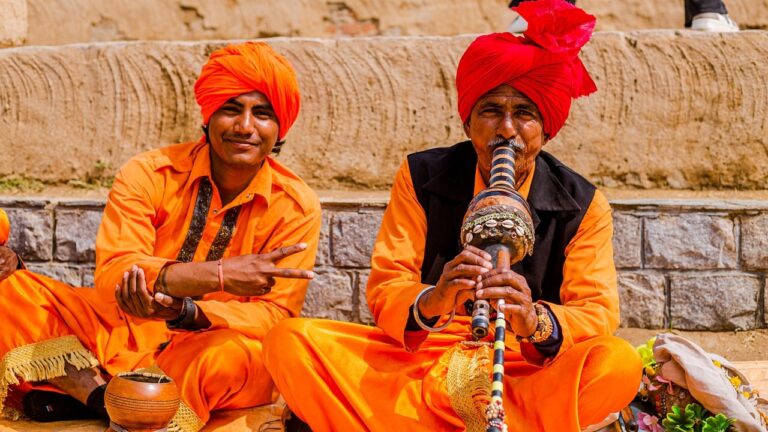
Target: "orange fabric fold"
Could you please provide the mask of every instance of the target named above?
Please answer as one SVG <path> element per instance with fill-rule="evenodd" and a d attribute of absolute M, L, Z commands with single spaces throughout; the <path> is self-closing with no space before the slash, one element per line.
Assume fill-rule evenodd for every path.
<path fill-rule="evenodd" d="M 283 139 L 297 118 L 300 106 L 300 96 L 298 83 L 295 72 L 286 58 L 276 52 L 264 42 L 247 42 L 242 44 L 231 45 L 213 52 L 208 61 L 203 67 L 200 76 L 194 86 L 196 100 L 200 106 L 204 124 L 208 124 L 210 116 L 229 99 L 254 91 L 258 91 L 265 95 L 271 104 L 279 122 L 279 138 Z"/>
<path fill-rule="evenodd" d="M 213 409 L 247 407 L 271 402 L 273 385 L 262 364 L 261 341 L 269 329 L 280 320 L 300 313 L 309 281 L 279 278 L 269 294 L 258 297 L 240 297 L 218 292 L 205 295 L 198 303 L 212 322 L 211 328 L 202 332 L 170 332 L 164 321 L 139 319 L 125 314 L 118 307 L 114 297 L 114 287 L 133 263 L 143 268 L 152 287 L 160 269 L 169 262 L 174 262 L 189 230 L 201 178 L 210 178 L 209 146 L 201 142 L 192 142 L 146 152 L 131 159 L 119 172 L 107 201 L 96 243 L 95 289 L 73 287 L 27 271 L 18 271 L 0 283 L 0 308 L 0 313 L 7 321 L 0 331 L 0 360 L 20 348 L 74 336 L 109 374 L 156 365 L 180 384 L 183 401 L 205 422 Z M 302 242 L 308 245 L 306 250 L 278 261 L 279 266 L 312 270 L 321 224 L 319 201 L 312 190 L 291 171 L 275 160 L 268 157 L 256 176 L 241 194 L 224 207 L 214 185 L 209 209 L 193 261 L 205 260 L 221 227 L 227 208 L 241 207 L 232 237 L 224 252 L 224 257 L 271 251 L 280 247 Z M 0 380 L 0 399 L 4 393 Z M 169 341 L 164 350 L 160 345 Z"/>
<path fill-rule="evenodd" d="M 442 356 L 447 350 L 465 338 L 449 333 L 435 334 L 426 341 L 418 352 L 410 353 L 397 346 L 382 330 L 361 325 L 321 320 L 298 319 L 281 321 L 264 339 L 264 361 L 279 390 L 292 410 L 316 432 L 347 431 L 369 431 L 373 432 L 400 431 L 418 432 L 451 431 L 459 432 L 467 430 L 463 420 L 456 414 L 447 391 L 448 368 Z M 590 338 L 575 345 L 549 366 L 542 368 L 529 364 L 519 353 L 508 350 L 505 354 L 504 403 L 509 430 L 530 431 L 560 431 L 577 432 L 586 426 L 600 422 L 609 414 L 626 406 L 636 393 L 642 367 L 639 357 L 627 342 L 612 336 Z"/>

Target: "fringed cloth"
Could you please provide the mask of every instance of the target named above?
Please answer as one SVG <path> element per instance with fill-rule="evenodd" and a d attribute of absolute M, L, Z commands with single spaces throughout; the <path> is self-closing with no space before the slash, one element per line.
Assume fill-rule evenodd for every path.
<path fill-rule="evenodd" d="M 21 413 L 14 409 L 4 405 L 8 392 L 9 386 L 19 384 L 23 381 L 28 382 L 40 382 L 66 375 L 65 364 L 70 364 L 79 370 L 87 368 L 99 367 L 99 363 L 95 356 L 83 346 L 76 336 L 68 335 L 15 348 L 8 352 L 0 362 L 0 416 L 15 420 L 21 417 Z M 205 426 L 194 411 L 182 401 L 179 409 L 168 428 L 168 432 L 197 432 Z M 138 371 L 165 374 L 158 366 L 152 366 Z"/>
<path fill-rule="evenodd" d="M 46 381 L 52 378 L 60 377 L 66 375 L 65 366 L 68 362 L 79 370 L 99 366 L 99 362 L 91 352 L 85 348 L 75 336 L 70 335 L 22 346 L 11 350 L 0 360 L 0 415 L 13 419 L 19 418 L 20 414 L 15 410 L 4 405 L 10 385 L 18 385 L 21 381 L 32 382 Z"/>
<path fill-rule="evenodd" d="M 490 402 L 492 385 L 491 376 L 493 365 L 493 355 L 492 344 L 488 342 L 476 342 L 466 341 L 455 345 L 443 354 L 439 360 L 442 364 L 447 361 L 446 389 L 452 406 L 456 413 L 464 422 L 467 428 L 467 432 L 483 432 L 487 430 L 486 409 Z"/>

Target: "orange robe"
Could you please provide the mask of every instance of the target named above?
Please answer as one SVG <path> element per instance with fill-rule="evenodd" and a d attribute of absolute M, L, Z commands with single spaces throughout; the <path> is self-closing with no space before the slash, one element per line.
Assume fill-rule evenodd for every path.
<path fill-rule="evenodd" d="M 267 331 L 280 320 L 300 314 L 308 281 L 297 279 L 279 279 L 268 295 L 245 298 L 215 291 L 196 302 L 213 324 L 208 330 L 199 332 L 169 331 L 163 320 L 148 320 L 126 315 L 117 305 L 113 290 L 133 263 L 144 269 L 149 287 L 153 287 L 160 268 L 175 261 L 190 229 L 201 180 L 211 177 L 208 144 L 196 142 L 167 147 L 138 155 L 128 162 L 117 176 L 107 202 L 96 243 L 95 289 L 73 287 L 27 271 L 18 271 L 0 283 L 0 314 L 5 320 L 0 332 L 0 408 L 9 387 L 23 381 L 32 382 L 63 375 L 64 361 L 83 367 L 99 365 L 110 374 L 156 365 L 179 384 L 184 405 L 175 419 L 182 430 L 198 430 L 208 419 L 210 410 L 247 407 L 272 402 L 273 384 L 262 363 L 261 342 Z M 313 191 L 281 163 L 268 158 L 248 187 L 225 207 L 213 185 L 208 214 L 197 225 L 201 234 L 191 261 L 205 261 L 217 237 L 228 209 L 240 207 L 231 240 L 223 253 L 224 257 L 266 252 L 303 241 L 309 245 L 306 251 L 281 259 L 278 266 L 313 269 L 321 222 L 320 205 Z M 171 341 L 163 350 L 159 344 Z"/>
<path fill-rule="evenodd" d="M 461 387 L 461 371 L 477 370 L 475 362 L 489 359 L 479 350 L 461 344 L 471 340 L 471 317 L 458 315 L 447 329 L 439 333 L 405 331 L 411 304 L 426 285 L 420 282 L 427 227 L 425 213 L 415 195 L 407 160 L 397 173 L 388 205 L 374 249 L 367 291 L 368 304 L 376 320 L 377 328 L 322 320 L 290 319 L 280 323 L 265 337 L 265 364 L 290 407 L 316 431 L 439 431 L 486 430 L 481 413 L 472 407 L 471 387 Z M 613 263 L 611 210 L 605 198 L 598 190 L 567 250 L 561 289 L 561 304 L 548 304 L 557 319 L 563 345 L 553 358 L 539 358 L 529 350 L 522 351 L 512 334 L 506 338 L 504 401 L 509 431 L 577 431 L 626 406 L 635 395 L 640 381 L 641 363 L 633 347 L 612 335 L 618 325 L 619 317 L 615 267 Z M 475 194 L 486 187 L 476 169 Z M 524 197 L 529 193 L 532 175 L 519 190 Z M 492 331 L 486 341 L 493 341 Z"/>

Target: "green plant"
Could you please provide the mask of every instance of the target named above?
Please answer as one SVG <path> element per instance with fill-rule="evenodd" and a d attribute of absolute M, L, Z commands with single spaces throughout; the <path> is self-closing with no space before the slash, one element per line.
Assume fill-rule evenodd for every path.
<path fill-rule="evenodd" d="M 732 424 L 733 420 L 722 414 L 712 415 L 699 404 L 695 403 L 690 403 L 684 409 L 676 405 L 671 407 L 671 411 L 662 422 L 662 424 L 667 432 L 727 432 Z"/>
<path fill-rule="evenodd" d="M 656 339 L 657 338 L 653 337 L 644 344 L 636 347 L 636 349 L 642 360 L 644 368 L 648 367 L 652 367 L 656 365 L 656 362 L 653 355 L 653 347 Z"/>
<path fill-rule="evenodd" d="M 712 416 L 704 420 L 703 426 L 701 430 L 703 432 L 727 432 L 733 422 L 733 420 L 722 414 L 717 414 L 716 416 Z"/>
<path fill-rule="evenodd" d="M 695 420 L 695 415 L 693 411 L 685 409 L 675 405 L 671 407 L 671 412 L 668 413 L 666 417 L 662 422 L 662 424 L 667 432 L 694 432 Z"/>

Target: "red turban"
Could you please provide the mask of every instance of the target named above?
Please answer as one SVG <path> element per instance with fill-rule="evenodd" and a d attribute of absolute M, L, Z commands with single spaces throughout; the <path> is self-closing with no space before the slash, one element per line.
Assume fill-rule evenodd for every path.
<path fill-rule="evenodd" d="M 242 44 L 228 46 L 213 52 L 205 65 L 194 87 L 196 99 L 201 108 L 203 123 L 207 125 L 212 114 L 228 100 L 245 93 L 258 91 L 266 96 L 273 108 L 279 123 L 279 139 L 283 139 L 297 117 L 300 106 L 300 97 L 297 79 L 294 70 L 286 58 L 276 52 L 267 44 L 260 42 L 247 42 Z"/>
<path fill-rule="evenodd" d="M 536 104 L 543 118 L 543 131 L 552 139 L 565 124 L 573 98 L 590 94 L 597 90 L 595 85 L 578 56 L 580 49 L 590 38 L 595 25 L 595 17 L 563 0 L 539 0 L 522 3 L 514 9 L 528 22 L 528 29 L 521 38 L 508 33 L 498 33 L 480 36 L 469 46 L 459 62 L 456 79 L 458 95 L 458 108 L 462 121 L 466 123 L 477 100 L 489 91 L 503 84 L 507 84 L 524 94 Z"/>

